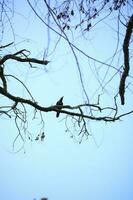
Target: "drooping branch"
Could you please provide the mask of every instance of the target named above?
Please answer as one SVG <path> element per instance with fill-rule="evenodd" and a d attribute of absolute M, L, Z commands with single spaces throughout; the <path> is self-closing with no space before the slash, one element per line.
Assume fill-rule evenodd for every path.
<path fill-rule="evenodd" d="M 120 82 L 119 89 L 119 93 L 121 100 L 121 104 L 124 105 L 125 103 L 125 85 L 126 79 L 129 74 L 130 67 L 129 60 L 129 44 L 132 33 L 133 27 L 133 14 L 130 18 L 128 23 L 126 32 L 124 41 L 123 45 L 124 61 L 124 70 L 122 74 L 122 76 Z"/>

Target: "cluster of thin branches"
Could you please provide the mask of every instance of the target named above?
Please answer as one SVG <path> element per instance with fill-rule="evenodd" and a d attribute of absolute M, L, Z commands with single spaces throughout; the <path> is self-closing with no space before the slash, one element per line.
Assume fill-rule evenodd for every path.
<path fill-rule="evenodd" d="M 2 42 L 2 41 L 5 37 L 7 33 L 9 30 L 10 29 L 12 33 L 12 38 L 15 39 L 14 29 L 13 28 L 12 21 L 14 14 L 14 1 L 12 0 L 11 1 L 7 0 L 0 0 L 0 42 Z"/>
<path fill-rule="evenodd" d="M 109 79 L 112 80 L 116 74 L 120 73 L 121 77 L 119 88 L 119 93 L 121 100 L 121 104 L 124 105 L 125 103 L 124 97 L 126 85 L 126 79 L 129 74 L 129 67 L 130 69 L 129 62 L 130 58 L 129 51 L 129 45 L 131 41 L 132 32 L 133 26 L 133 22 L 132 20 L 133 16 L 124 16 L 123 7 L 129 7 L 133 11 L 133 7 L 130 2 L 131 1 L 125 0 L 118 0 L 96 1 L 98 0 L 92 1 L 76 1 L 70 0 L 72 1 L 66 1 L 58 2 L 56 6 L 49 1 L 45 0 L 43 1 L 48 11 L 48 16 L 50 16 L 51 21 L 53 21 L 55 25 L 55 29 L 50 24 L 50 20 L 48 24 L 43 18 L 34 7 L 30 0 L 26 0 L 35 14 L 44 25 L 48 27 L 48 29 L 52 31 L 65 40 L 68 44 L 75 59 L 75 62 L 77 66 L 78 71 L 82 89 L 88 102 L 89 102 L 89 98 L 85 88 L 84 81 L 82 75 L 82 71 L 80 66 L 80 62 L 75 52 L 78 51 L 87 58 L 95 62 L 106 66 L 109 68 L 114 68 L 117 72 Z M 107 63 L 90 56 L 75 45 L 71 41 L 66 31 L 65 30 L 71 29 L 70 25 L 72 25 L 72 18 L 76 18 L 76 24 L 79 18 L 79 23 L 74 26 L 74 30 L 78 28 L 78 26 L 84 31 L 88 31 L 100 22 L 98 21 L 92 26 L 91 20 L 99 17 L 99 15 L 105 10 L 107 10 L 106 14 L 99 21 L 105 21 L 103 20 L 109 16 L 113 11 L 118 12 L 118 28 L 117 32 L 118 38 L 117 46 L 114 54 L 111 59 L 113 60 L 117 54 L 119 42 L 119 23 L 126 27 L 126 31 L 123 43 L 123 50 L 124 58 L 123 67 L 125 71 L 121 70 L 121 66 L 118 68 Z M 82 26 L 82 24 L 85 25 L 85 30 Z M 78 12 L 78 16 L 74 13 Z M 106 73 L 105 77 L 108 74 Z"/>

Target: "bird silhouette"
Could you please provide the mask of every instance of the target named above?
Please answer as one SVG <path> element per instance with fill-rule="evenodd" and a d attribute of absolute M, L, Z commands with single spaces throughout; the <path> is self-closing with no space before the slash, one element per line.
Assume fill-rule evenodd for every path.
<path fill-rule="evenodd" d="M 57 101 L 56 105 L 63 106 L 63 97 L 62 97 L 58 100 L 60 101 Z M 56 115 L 57 119 L 59 117 L 60 113 L 61 112 L 57 112 Z M 61 110 L 61 108 L 58 108 L 58 110 Z"/>

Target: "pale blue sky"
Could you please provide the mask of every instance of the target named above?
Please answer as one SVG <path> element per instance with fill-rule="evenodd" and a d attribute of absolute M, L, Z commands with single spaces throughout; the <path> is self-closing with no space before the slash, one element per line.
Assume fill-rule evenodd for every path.
<path fill-rule="evenodd" d="M 133 200 L 133 194 L 132 188 L 133 182 L 133 151 L 132 116 L 128 116 L 119 122 L 106 124 L 101 122 L 93 122 L 88 125 L 93 136 L 79 144 L 75 135 L 75 139 L 70 137 L 70 133 L 65 133 L 65 126 L 63 122 L 64 117 L 62 113 L 59 119 L 55 119 L 55 113 L 47 113 L 44 115 L 46 139 L 42 142 L 27 142 L 25 146 L 25 150 L 16 154 L 10 153 L 13 140 L 17 133 L 12 121 L 9 121 L 6 117 L 1 119 L 0 132 L 0 155 L 1 159 L 0 172 L 0 199 L 5 200 L 9 199 L 14 200 L 38 200 L 42 197 L 46 197 L 50 200 L 113 200 Z M 6 72 L 15 74 L 23 80 L 41 105 L 48 106 L 55 104 L 58 99 L 64 95 L 64 103 L 69 104 L 76 105 L 83 100 L 83 96 L 75 61 L 67 44 L 61 39 L 60 43 L 55 53 L 48 55 L 47 59 L 52 61 L 46 67 L 48 73 L 41 65 L 39 69 L 31 69 L 25 65 L 21 65 L 9 62 L 7 64 Z M 18 51 L 23 47 L 31 51 L 31 56 L 36 56 L 40 59 L 47 45 L 47 40 L 46 27 L 41 23 L 36 18 L 29 9 L 27 2 L 23 0 L 20 2 L 15 2 L 15 7 L 18 12 L 15 15 L 13 23 L 15 31 L 16 43 L 21 42 L 16 46 Z M 84 40 L 78 32 L 76 39 L 72 41 L 84 50 L 90 55 L 99 59 L 104 60 L 110 56 L 114 49 L 117 36 L 114 31 L 112 33 L 109 26 L 102 23 L 95 28 L 92 32 L 86 36 L 89 40 Z M 81 61 L 81 66 L 87 91 L 92 100 L 96 101 L 97 97 L 95 93 L 98 86 L 95 76 L 91 76 L 95 66 L 95 64 L 91 61 L 86 60 L 81 54 L 77 53 Z M 116 86 L 119 80 L 117 75 L 116 79 L 112 85 L 110 84 L 108 93 L 104 98 L 103 103 L 107 104 L 112 101 L 110 96 L 117 91 Z M 19 94 L 26 97 L 24 90 L 19 90 L 18 83 L 12 83 L 9 87 L 15 94 Z M 39 123 L 35 121 L 35 124 L 31 119 L 30 130 L 35 137 L 39 129 Z M 51 32 L 50 50 L 54 47 L 57 36 Z M 4 41 L 12 42 L 12 37 L 9 30 L 9 35 L 5 37 Z M 99 71 L 105 73 L 106 66 L 102 66 Z M 108 24 L 111 26 L 114 22 L 112 17 Z M 110 70 L 108 76 L 115 72 Z M 16 147 L 22 144 L 19 140 Z M 131 101 L 130 104 L 129 108 L 133 107 Z M 131 94 L 126 94 L 129 99 Z M 9 48 L 10 51 L 15 49 Z"/>

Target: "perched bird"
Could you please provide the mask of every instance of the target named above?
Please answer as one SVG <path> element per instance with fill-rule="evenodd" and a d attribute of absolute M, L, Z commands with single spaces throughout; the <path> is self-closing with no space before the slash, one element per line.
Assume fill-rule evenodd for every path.
<path fill-rule="evenodd" d="M 56 105 L 63 106 L 63 97 L 62 97 L 58 100 L 60 101 L 57 101 Z M 60 112 L 57 112 L 56 115 L 57 119 L 59 116 Z M 58 110 L 61 110 L 61 108 L 58 108 Z"/>

